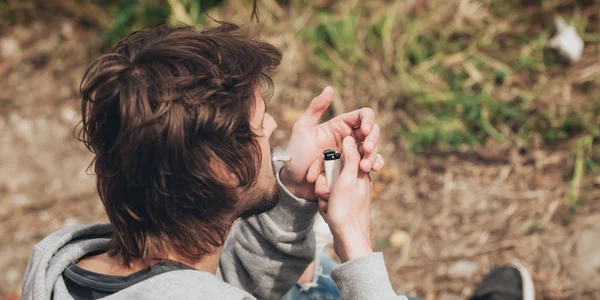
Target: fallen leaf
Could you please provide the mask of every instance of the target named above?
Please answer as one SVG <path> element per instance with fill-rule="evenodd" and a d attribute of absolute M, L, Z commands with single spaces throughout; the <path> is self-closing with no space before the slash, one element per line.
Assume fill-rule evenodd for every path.
<path fill-rule="evenodd" d="M 390 243 L 393 247 L 400 248 L 404 246 L 410 239 L 410 237 L 408 233 L 402 230 L 397 230 L 391 235 L 390 235 L 388 239 Z"/>

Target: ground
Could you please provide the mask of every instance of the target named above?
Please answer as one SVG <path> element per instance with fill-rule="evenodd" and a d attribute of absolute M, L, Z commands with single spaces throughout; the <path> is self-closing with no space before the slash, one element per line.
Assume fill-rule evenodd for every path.
<path fill-rule="evenodd" d="M 600 260 L 596 254 L 600 237 L 600 178 L 588 176 L 582 184 L 580 204 L 574 212 L 564 205 L 569 186 L 564 173 L 572 165 L 569 147 L 547 149 L 541 147 L 532 153 L 524 154 L 514 150 L 486 155 L 467 155 L 461 152 L 436 152 L 414 155 L 407 151 L 399 137 L 393 132 L 401 112 L 374 106 L 384 132 L 380 150 L 388 162 L 386 168 L 375 177 L 373 219 L 373 237 L 377 250 L 384 253 L 393 286 L 397 291 L 417 295 L 427 300 L 442 299 L 461 299 L 467 297 L 484 274 L 498 264 L 518 261 L 530 269 L 535 281 L 537 294 L 540 299 L 600 299 Z M 0 95 L 0 264 L 0 299 L 19 299 L 22 276 L 34 244 L 49 233 L 69 224 L 106 221 L 101 204 L 95 192 L 95 182 L 91 171 L 85 171 L 93 157 L 73 136 L 79 117 L 78 85 L 86 67 L 97 52 L 91 42 L 95 40 L 94 32 L 67 19 L 52 22 L 13 26 L 1 32 Z M 295 52 L 294 41 L 285 37 L 269 37 L 270 41 L 285 49 L 283 69 L 273 75 L 277 88 L 269 109 L 279 121 L 279 131 L 274 138 L 274 144 L 282 146 L 294 120 L 327 82 L 303 76 L 302 55 Z M 339 106 L 330 113 L 339 113 Z"/>

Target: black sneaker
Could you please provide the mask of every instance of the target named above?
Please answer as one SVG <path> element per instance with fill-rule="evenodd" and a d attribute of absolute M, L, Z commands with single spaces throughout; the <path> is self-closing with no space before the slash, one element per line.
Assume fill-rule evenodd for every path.
<path fill-rule="evenodd" d="M 510 265 L 498 267 L 491 271 L 476 288 L 474 293 L 470 300 L 535 300 L 535 293 L 532 279 L 526 268 L 518 264 L 514 265 Z"/>

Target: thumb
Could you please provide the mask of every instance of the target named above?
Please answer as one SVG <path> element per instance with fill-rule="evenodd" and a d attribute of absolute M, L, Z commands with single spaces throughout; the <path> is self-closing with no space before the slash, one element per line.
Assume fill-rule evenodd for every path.
<path fill-rule="evenodd" d="M 334 91 L 332 87 L 328 86 L 322 91 L 322 93 L 313 99 L 305 112 L 298 122 L 307 125 L 317 125 L 320 119 L 323 114 L 327 109 L 333 100 Z"/>
<path fill-rule="evenodd" d="M 343 165 L 343 169 L 341 170 L 340 177 L 353 178 L 357 178 L 359 165 L 361 159 L 355 139 L 351 136 L 346 136 L 343 141 L 343 147 L 342 152 L 344 159 Z"/>

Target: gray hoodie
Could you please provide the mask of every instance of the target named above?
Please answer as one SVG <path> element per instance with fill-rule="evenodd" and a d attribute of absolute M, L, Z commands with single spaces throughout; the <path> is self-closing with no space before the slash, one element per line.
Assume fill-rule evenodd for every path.
<path fill-rule="evenodd" d="M 280 204 L 273 210 L 237 223 L 232 230 L 225 244 L 216 274 L 194 270 L 176 270 L 157 275 L 103 298 L 107 300 L 122 299 L 280 299 L 296 282 L 314 256 L 315 244 L 312 224 L 318 208 L 317 204 L 293 196 L 277 179 L 280 190 Z M 67 290 L 62 274 L 68 265 L 89 253 L 105 249 L 112 231 L 108 224 L 70 226 L 53 233 L 36 245 L 26 270 L 21 299 L 28 300 L 73 299 Z M 332 277 L 340 289 L 342 299 L 406 299 L 393 293 L 381 253 L 375 253 L 344 263 L 333 270 Z"/>

